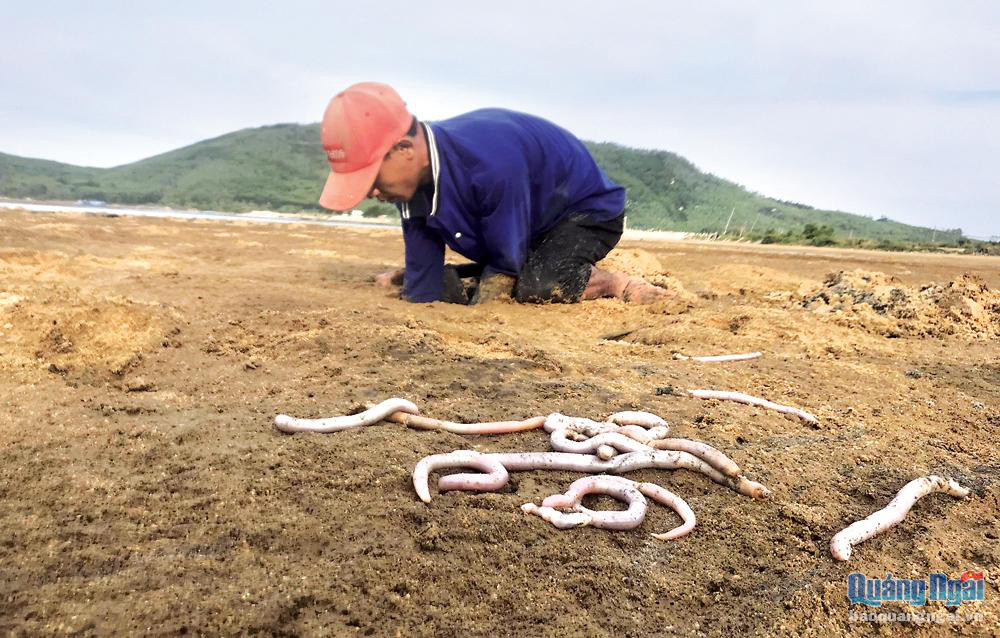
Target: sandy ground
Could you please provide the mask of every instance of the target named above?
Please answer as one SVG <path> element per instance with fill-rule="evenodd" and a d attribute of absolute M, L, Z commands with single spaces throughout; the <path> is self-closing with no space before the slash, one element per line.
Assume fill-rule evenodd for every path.
<path fill-rule="evenodd" d="M 677 292 L 670 301 L 642 308 L 604 300 L 569 306 L 409 304 L 366 283 L 372 274 L 402 261 L 402 239 L 393 231 L 1 212 L 0 234 L 0 631 L 17 635 L 110 633 L 414 636 L 555 636 L 770 635 L 817 636 L 896 633 L 900 627 L 849 623 L 845 577 L 854 570 L 873 576 L 985 571 L 986 601 L 961 607 L 984 616 L 978 623 L 912 628 L 917 635 L 997 635 L 1000 561 L 1000 436 L 999 259 L 687 242 L 625 242 L 615 259 Z M 415 498 L 409 475 L 419 457 L 455 449 L 546 450 L 542 432 L 476 438 L 381 425 L 329 435 L 283 435 L 271 425 L 277 412 L 309 417 L 341 415 L 388 396 L 407 396 L 429 416 L 460 421 L 503 420 L 556 412 L 600 418 L 620 409 L 644 409 L 664 416 L 676 434 L 716 444 L 775 493 L 769 501 L 752 501 L 688 471 L 635 473 L 685 496 L 700 520 L 690 537 L 668 543 L 649 536 L 677 525 L 675 515 L 656 505 L 636 531 L 557 530 L 517 506 L 563 490 L 577 475 L 564 472 L 521 472 L 498 494 L 436 493 L 428 506 Z M 848 564 L 832 561 L 827 544 L 835 531 L 883 506 L 906 481 L 932 471 L 954 477 L 974 491 L 964 502 L 939 494 L 921 501 L 899 527 L 859 546 Z M 818 428 L 748 406 L 684 398 L 670 389 L 699 387 L 742 391 L 806 409 L 819 417 Z M 763 350 L 761 359 L 731 365 L 674 361 L 673 353 L 697 354 Z M 616 341 L 600 337 L 632 330 Z M 603 497 L 594 507 L 616 507 Z"/>

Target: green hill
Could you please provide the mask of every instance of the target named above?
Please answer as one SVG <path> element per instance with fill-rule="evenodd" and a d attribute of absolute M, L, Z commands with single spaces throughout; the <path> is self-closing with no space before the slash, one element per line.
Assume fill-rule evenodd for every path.
<path fill-rule="evenodd" d="M 328 169 L 319 141 L 319 125 L 282 124 L 237 131 L 133 163 L 106 169 L 82 167 L 0 153 L 0 196 L 53 200 L 95 199 L 117 204 L 166 206 L 231 211 L 262 209 L 289 211 L 321 210 L 316 203 Z M 727 236 L 746 236 L 771 241 L 803 240 L 817 244 L 862 240 L 888 242 L 962 241 L 960 230 L 941 232 L 888 220 L 813 208 L 806 205 L 769 198 L 702 171 L 686 160 L 666 151 L 638 150 L 607 143 L 587 143 L 595 157 L 611 178 L 628 187 L 629 227 L 721 233 L 729 220 Z M 362 207 L 370 214 L 395 211 L 376 202 L 365 202 Z"/>

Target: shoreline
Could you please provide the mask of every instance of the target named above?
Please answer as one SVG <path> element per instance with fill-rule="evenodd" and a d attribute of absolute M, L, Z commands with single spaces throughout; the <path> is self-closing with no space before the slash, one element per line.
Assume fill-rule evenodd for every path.
<path fill-rule="evenodd" d="M 127 216 L 215 221 L 236 221 L 287 224 L 302 224 L 370 230 L 383 230 L 401 232 L 401 226 L 385 217 L 375 218 L 386 221 L 377 221 L 354 216 L 318 213 L 287 213 L 259 210 L 242 213 L 162 208 L 103 206 L 87 206 L 78 204 L 0 199 L 0 210 L 21 210 L 33 213 L 70 213 L 111 216 L 118 215 Z M 640 242 L 652 241 L 677 242 L 719 250 L 750 246 L 759 250 L 781 254 L 809 255 L 833 258 L 846 255 L 918 255 L 947 260 L 951 259 L 997 261 L 1000 256 L 939 251 L 892 251 L 864 248 L 830 246 L 820 247 L 801 244 L 764 244 L 757 242 L 716 238 L 682 231 L 649 230 L 626 228 L 621 241 Z"/>

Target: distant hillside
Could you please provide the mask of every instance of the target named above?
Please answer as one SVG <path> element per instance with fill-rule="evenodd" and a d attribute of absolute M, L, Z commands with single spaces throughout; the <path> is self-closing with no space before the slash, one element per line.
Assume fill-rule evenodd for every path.
<path fill-rule="evenodd" d="M 687 160 L 671 152 L 633 149 L 613 144 L 588 144 L 595 157 L 611 178 L 627 187 L 629 196 L 629 223 L 631 227 L 713 233 L 720 233 L 728 227 L 727 236 L 753 235 L 758 237 L 782 233 L 801 233 L 807 224 L 832 230 L 839 238 L 917 242 L 942 241 L 944 232 L 893 221 L 883 217 L 876 220 L 865 216 L 835 211 L 816 209 L 808 205 L 774 199 L 750 191 L 739 185 L 699 170 Z M 961 230 L 948 231 L 954 242 L 961 238 Z"/>
<path fill-rule="evenodd" d="M 237 131 L 133 163 L 106 169 L 88 168 L 0 154 L 0 195 L 41 199 L 96 199 L 119 204 L 159 205 L 217 210 L 244 211 L 255 209 L 318 209 L 317 199 L 328 172 L 325 156 L 319 144 L 319 129 L 317 125 L 278 125 Z"/>
<path fill-rule="evenodd" d="M 319 141 L 319 125 L 282 124 L 238 131 L 133 163 L 107 169 L 89 168 L 0 154 L 0 196 L 54 200 L 96 199 L 118 204 L 167 206 L 229 211 L 268 210 L 320 210 L 317 200 L 328 169 Z M 629 188 L 628 217 L 630 227 L 722 233 L 730 219 L 727 235 L 771 239 L 780 234 L 823 242 L 830 236 L 878 241 L 939 242 L 948 234 L 887 220 L 812 208 L 802 204 L 772 199 L 749 191 L 736 184 L 700 171 L 686 160 L 670 152 L 638 150 L 607 143 L 589 145 L 597 160 L 613 179 Z M 362 207 L 370 212 L 395 212 L 391 207 L 368 201 Z M 961 240 L 960 230 L 950 231 L 951 241 Z"/>

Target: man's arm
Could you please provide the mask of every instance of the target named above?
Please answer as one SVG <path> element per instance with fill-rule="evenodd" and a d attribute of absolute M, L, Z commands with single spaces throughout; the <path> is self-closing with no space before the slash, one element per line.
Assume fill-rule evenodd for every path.
<path fill-rule="evenodd" d="M 443 296 L 444 266 L 445 243 L 441 237 L 431 229 L 427 227 L 424 219 L 403 219 L 402 224 L 405 248 L 405 272 L 403 298 L 413 302 L 428 302 L 441 300 Z"/>

